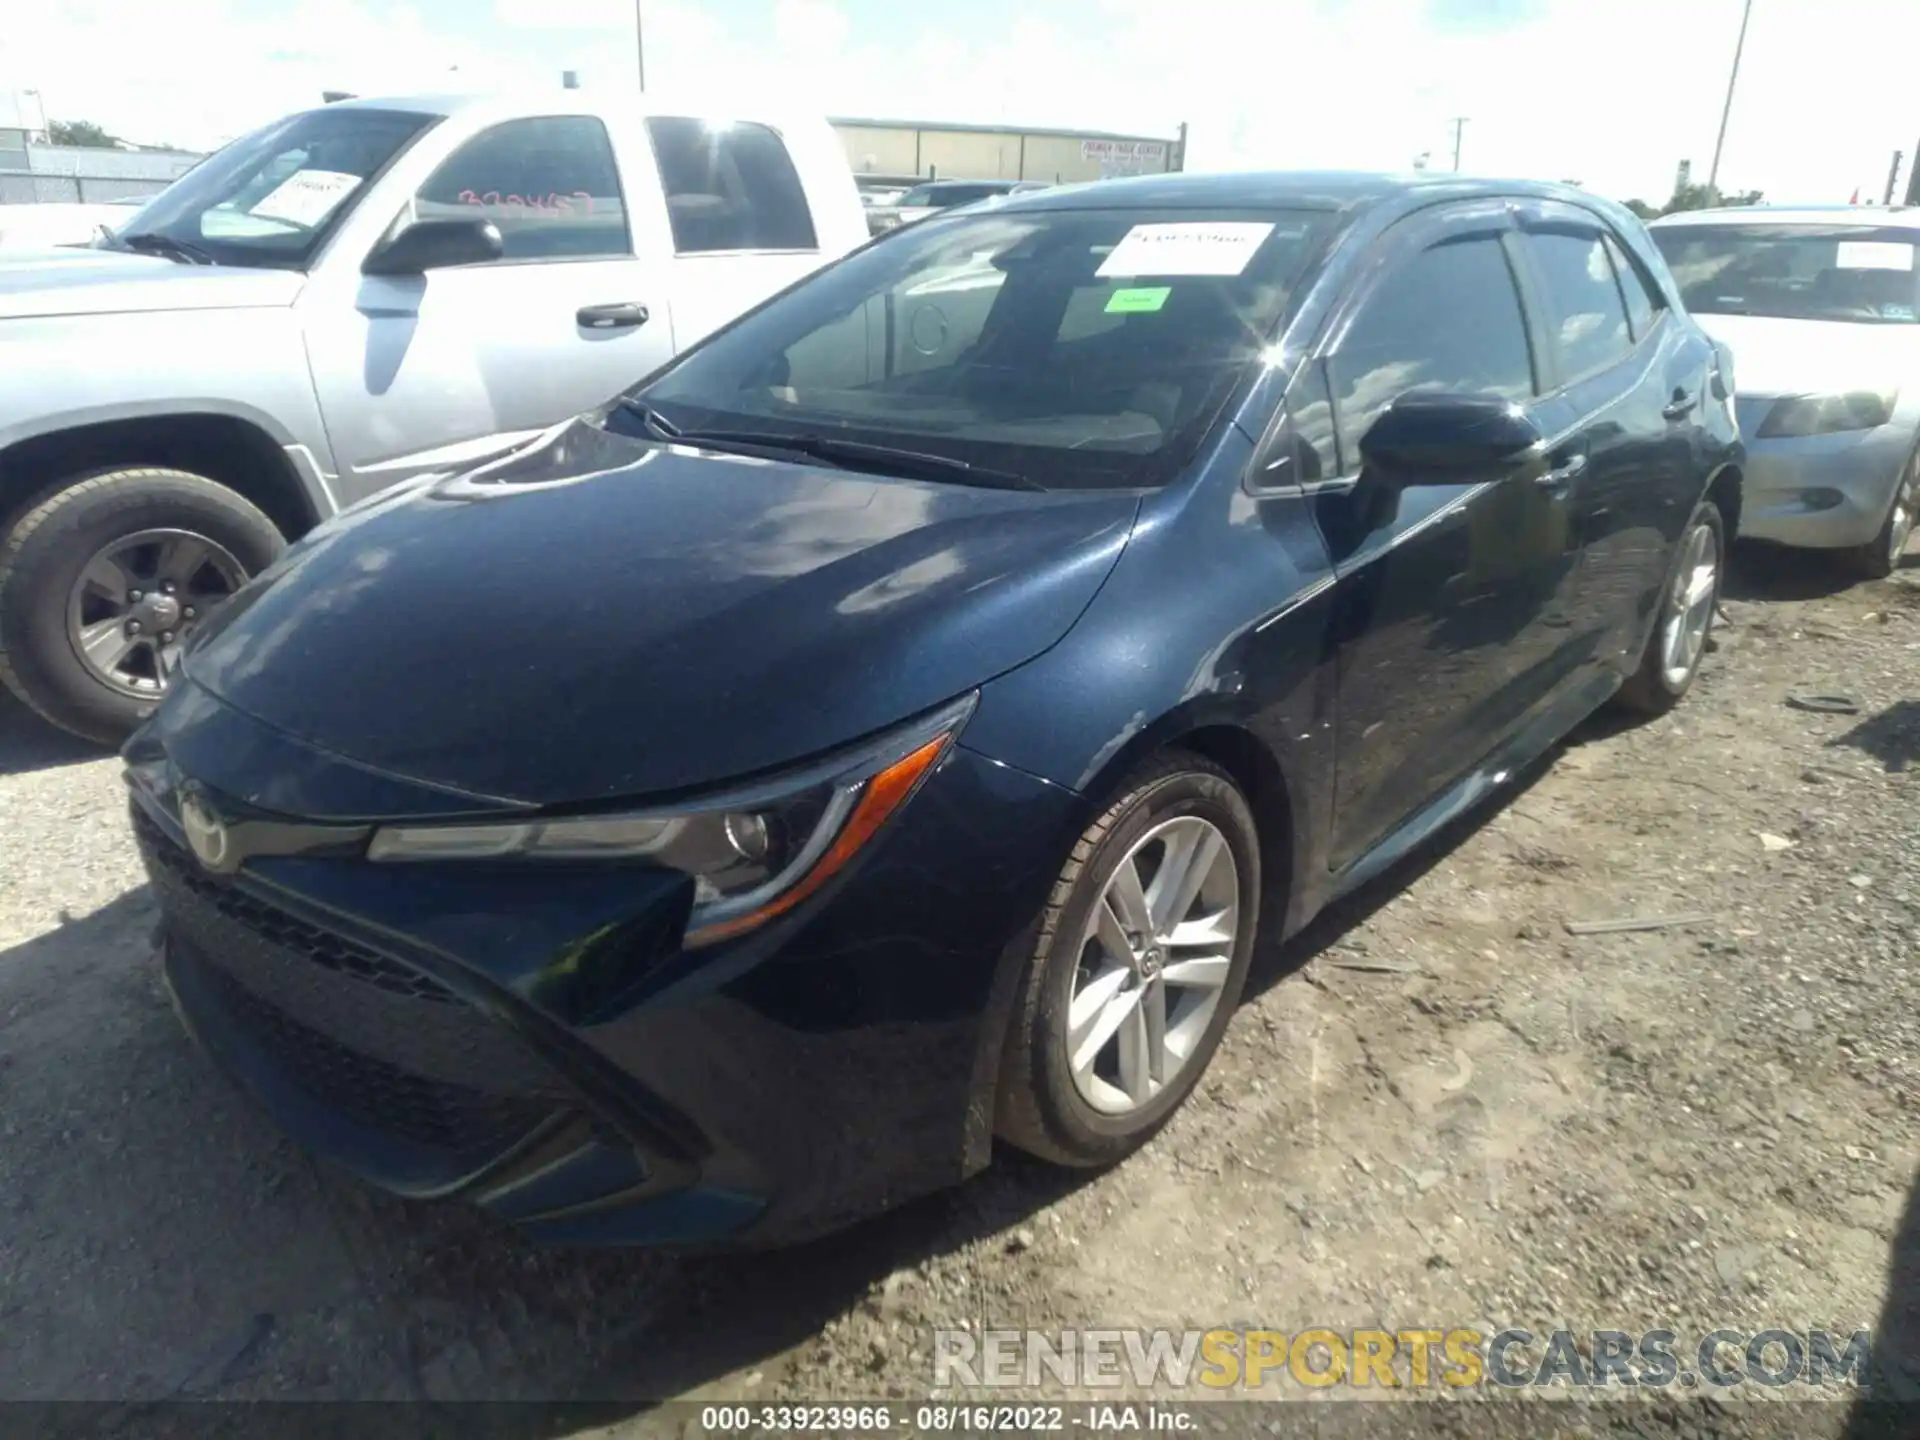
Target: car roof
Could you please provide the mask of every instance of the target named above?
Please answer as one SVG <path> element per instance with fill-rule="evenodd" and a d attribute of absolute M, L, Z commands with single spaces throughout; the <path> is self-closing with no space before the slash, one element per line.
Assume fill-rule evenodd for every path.
<path fill-rule="evenodd" d="M 1576 187 L 1535 181 L 1468 178 L 1449 173 L 1440 175 L 1326 171 L 1206 173 L 1181 172 L 1106 180 L 1011 197 L 1003 211 L 1021 209 L 1166 207 L 1173 208 L 1298 208 L 1352 210 L 1395 199 L 1418 199 L 1425 202 L 1496 195 L 1560 200 L 1593 205 L 1598 198 Z"/>
<path fill-rule="evenodd" d="M 1658 228 L 1680 228 L 1688 226 L 1794 225 L 1855 226 L 1866 228 L 1902 228 L 1920 231 L 1920 207 L 1880 207 L 1837 205 L 1833 206 L 1760 206 L 1676 212 L 1651 223 Z"/>
<path fill-rule="evenodd" d="M 469 117 L 483 121 L 498 117 L 593 115 L 641 119 L 651 116 L 689 117 L 716 121 L 758 121 L 777 125 L 803 119 L 818 121 L 818 113 L 755 101 L 746 104 L 730 103 L 709 94 L 649 91 L 645 96 L 619 97 L 566 89 L 540 89 L 520 91 L 422 94 L 357 97 L 317 108 L 327 110 L 396 111 L 446 117 Z"/>

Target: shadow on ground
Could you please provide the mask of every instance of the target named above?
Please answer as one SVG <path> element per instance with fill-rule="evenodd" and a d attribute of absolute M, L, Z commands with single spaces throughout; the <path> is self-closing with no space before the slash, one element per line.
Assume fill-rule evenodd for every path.
<path fill-rule="evenodd" d="M 109 753 L 105 748 L 77 738 L 50 725 L 10 694 L 0 689 L 0 775 L 21 774 L 100 759 Z"/>
<path fill-rule="evenodd" d="M 1858 749 L 1883 765 L 1888 773 L 1905 772 L 1920 756 L 1920 700 L 1903 698 L 1829 742 L 1830 746 Z"/>
<path fill-rule="evenodd" d="M 1891 1248 L 1884 1308 L 1874 1329 L 1873 1373 L 1870 1378 L 1870 1397 L 1855 1406 L 1845 1440 L 1905 1440 L 1920 1433 L 1920 1182 L 1916 1182 Z"/>
<path fill-rule="evenodd" d="M 703 1255 L 545 1249 L 458 1205 L 403 1203 L 313 1161 L 285 1140 L 219 1077 L 180 1030 L 147 951 L 155 910 L 143 888 L 93 914 L 0 953 L 0 1329 L 9 1336 L 0 1400 L 86 1400 L 101 1403 L 42 1414 L 43 1433 L 114 1433 L 108 1410 L 138 1430 L 190 1398 L 522 1402 L 462 1411 L 459 1433 L 547 1437 L 639 1412 L 747 1367 L 766 1367 L 765 1395 L 777 1395 L 784 1358 L 893 1271 L 1012 1228 L 1086 1180 L 1007 1154 L 978 1180 L 833 1237 L 779 1252 Z M 421 1434 L 422 1411 L 393 1406 L 397 1433 Z M 379 1429 L 375 1406 L 359 1416 L 356 1435 Z"/>

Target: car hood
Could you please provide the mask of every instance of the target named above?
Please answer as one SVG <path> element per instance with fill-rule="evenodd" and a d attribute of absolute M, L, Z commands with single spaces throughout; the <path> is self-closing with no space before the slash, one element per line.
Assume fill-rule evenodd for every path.
<path fill-rule="evenodd" d="M 422 481 L 352 509 L 302 542 L 223 613 L 188 657 L 188 675 L 232 707 L 306 744 L 378 772 L 477 795 L 544 805 L 665 796 L 755 774 L 821 753 L 929 709 L 1056 644 L 1086 608 L 1125 545 L 1139 502 L 1131 492 L 1014 492 L 899 480 L 635 441 L 583 420 L 558 428 L 524 450 L 460 479 Z"/>
<path fill-rule="evenodd" d="M 1857 323 L 1724 315 L 1698 315 L 1694 317 L 1713 339 L 1725 342 L 1733 351 L 1735 384 L 1740 394 L 1755 396 L 1821 393 L 1920 385 L 1920 325 Z"/>
<path fill-rule="evenodd" d="M 306 278 L 298 272 L 227 266 L 187 265 L 162 257 L 90 248 L 0 252 L 0 319 L 49 317 L 115 313 L 291 306 Z"/>

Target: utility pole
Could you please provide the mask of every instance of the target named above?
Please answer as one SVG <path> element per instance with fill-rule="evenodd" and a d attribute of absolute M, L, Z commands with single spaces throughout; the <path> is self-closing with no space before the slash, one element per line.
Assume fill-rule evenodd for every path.
<path fill-rule="evenodd" d="M 1752 7 L 1752 0 L 1744 0 L 1743 16 L 1726 92 L 1715 149 L 1707 183 L 1709 204 L 1718 204 L 1717 177 L 1732 105 Z"/>
<path fill-rule="evenodd" d="M 1904 204 L 1910 206 L 1920 206 L 1920 144 L 1917 144 L 1914 152 L 1915 162 L 1910 169 L 1907 188 L 1904 198 Z"/>
<path fill-rule="evenodd" d="M 1454 117 L 1452 123 L 1454 130 L 1453 163 L 1453 171 L 1457 173 L 1461 167 L 1462 140 L 1464 127 L 1471 117 Z"/>
<path fill-rule="evenodd" d="M 644 48 L 644 35 L 642 9 L 642 0 L 635 0 L 636 57 L 639 87 L 644 94 L 646 81 Z"/>
<path fill-rule="evenodd" d="M 1887 179 L 1883 201 L 1883 205 L 1891 206 L 1900 169 L 1904 156 L 1903 151 L 1897 150 L 1893 154 L 1892 164 Z"/>

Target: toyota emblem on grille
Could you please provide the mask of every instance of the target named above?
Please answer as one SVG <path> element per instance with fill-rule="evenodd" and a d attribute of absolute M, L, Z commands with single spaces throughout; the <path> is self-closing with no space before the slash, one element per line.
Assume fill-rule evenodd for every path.
<path fill-rule="evenodd" d="M 181 795 L 179 809 L 181 825 L 190 847 L 203 866 L 210 870 L 219 871 L 227 867 L 232 847 L 229 832 L 223 820 L 199 794 L 189 791 Z"/>

